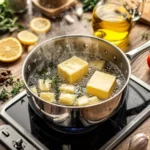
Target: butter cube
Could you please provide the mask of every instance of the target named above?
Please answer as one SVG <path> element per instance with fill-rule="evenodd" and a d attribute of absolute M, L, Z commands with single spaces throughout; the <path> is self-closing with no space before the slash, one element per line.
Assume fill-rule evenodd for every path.
<path fill-rule="evenodd" d="M 75 91 L 75 86 L 71 85 L 63 84 L 60 86 L 60 90 L 61 92 L 73 94 Z"/>
<path fill-rule="evenodd" d="M 47 79 L 46 80 L 42 79 L 39 79 L 38 82 L 38 87 L 41 92 L 48 92 L 50 90 L 51 86 L 51 80 Z"/>
<path fill-rule="evenodd" d="M 77 81 L 83 77 L 88 71 L 88 63 L 85 61 L 79 58 L 80 57 L 73 56 L 73 57 L 65 61 L 58 65 L 58 72 L 60 76 L 61 76 L 70 83 L 73 83 Z"/>
<path fill-rule="evenodd" d="M 46 92 L 41 92 L 40 94 L 40 98 L 46 101 L 50 102 L 54 102 L 55 100 L 55 94 L 54 93 Z"/>
<path fill-rule="evenodd" d="M 96 69 L 101 70 L 103 69 L 106 61 L 104 60 L 94 60 L 89 62 L 89 66 Z"/>
<path fill-rule="evenodd" d="M 100 102 L 100 100 L 95 96 L 88 98 L 90 104 L 96 104 Z"/>
<path fill-rule="evenodd" d="M 73 105 L 75 101 L 76 97 L 75 95 L 71 94 L 67 94 L 61 93 L 60 97 L 59 98 L 59 103 L 65 105 Z"/>
<path fill-rule="evenodd" d="M 80 106 L 84 106 L 89 104 L 89 101 L 87 96 L 83 96 L 77 99 L 77 105 Z"/>
<path fill-rule="evenodd" d="M 112 75 L 105 73 L 97 71 L 95 71 L 95 72 L 88 83 L 86 89 L 87 93 L 92 95 L 96 96 L 101 99 L 108 99 L 110 97 L 113 90 L 116 84 L 116 77 Z"/>
<path fill-rule="evenodd" d="M 30 88 L 32 92 L 36 95 L 38 95 L 37 88 L 34 86 Z"/>

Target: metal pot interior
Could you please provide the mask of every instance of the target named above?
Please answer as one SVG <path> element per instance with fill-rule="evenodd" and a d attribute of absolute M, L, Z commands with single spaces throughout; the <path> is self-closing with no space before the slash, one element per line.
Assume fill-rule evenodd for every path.
<path fill-rule="evenodd" d="M 63 36 L 48 40 L 40 44 L 39 46 L 35 47 L 25 60 L 23 68 L 23 78 L 26 86 L 28 90 L 32 93 L 29 88 L 29 83 L 28 81 L 30 76 L 32 76 L 37 72 L 41 71 L 44 68 L 46 68 L 50 66 L 52 62 L 58 62 L 58 61 L 61 57 L 74 55 L 74 53 L 88 53 L 96 55 L 101 57 L 107 60 L 112 62 L 116 65 L 117 65 L 123 74 L 126 80 L 126 82 L 123 87 L 115 96 L 120 94 L 125 87 L 129 79 L 130 71 L 130 65 L 128 60 L 124 53 L 116 47 L 109 43 L 101 39 L 89 36 L 75 35 L 71 35 L 73 36 Z M 51 105 L 55 105 L 57 104 L 53 104 Z M 70 106 L 65 106 L 68 107 Z"/>

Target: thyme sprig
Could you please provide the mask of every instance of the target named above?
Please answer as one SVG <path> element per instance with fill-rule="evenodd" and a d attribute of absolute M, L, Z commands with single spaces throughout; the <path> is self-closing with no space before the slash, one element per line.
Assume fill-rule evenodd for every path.
<path fill-rule="evenodd" d="M 61 82 L 61 80 L 58 74 L 54 76 L 50 76 L 51 84 L 52 87 L 55 91 L 56 95 L 56 99 L 58 99 L 60 92 L 59 85 Z"/>
<path fill-rule="evenodd" d="M 77 98 L 78 98 L 84 95 L 84 89 L 82 87 L 78 87 L 76 92 L 75 93 Z"/>
<path fill-rule="evenodd" d="M 24 85 L 23 81 L 18 81 L 14 83 L 11 91 L 11 96 L 13 97 L 18 94 L 21 90 L 23 87 L 24 89 Z"/>
<path fill-rule="evenodd" d="M 9 96 L 8 95 L 9 92 L 4 88 L 3 88 L 0 94 L 0 101 L 3 101 L 8 100 Z"/>

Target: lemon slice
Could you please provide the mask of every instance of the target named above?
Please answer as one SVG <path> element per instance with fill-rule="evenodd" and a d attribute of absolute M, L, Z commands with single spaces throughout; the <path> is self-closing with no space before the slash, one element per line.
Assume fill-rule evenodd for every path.
<path fill-rule="evenodd" d="M 15 38 L 10 37 L 8 38 L 7 38 L 0 40 L 0 61 L 5 62 L 12 62 L 20 58 L 22 54 L 22 46 L 20 42 Z"/>
<path fill-rule="evenodd" d="M 18 38 L 21 43 L 25 45 L 33 45 L 34 44 L 38 41 L 38 37 L 34 34 L 31 32 L 27 30 L 25 30 L 18 33 Z"/>
<path fill-rule="evenodd" d="M 48 32 L 51 26 L 51 22 L 47 19 L 43 18 L 36 18 L 32 19 L 30 23 L 30 27 L 34 32 L 39 33 L 44 33 Z"/>

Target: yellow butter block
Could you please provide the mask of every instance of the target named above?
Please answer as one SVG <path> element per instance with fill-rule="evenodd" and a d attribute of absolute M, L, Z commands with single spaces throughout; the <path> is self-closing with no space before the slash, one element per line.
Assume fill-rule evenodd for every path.
<path fill-rule="evenodd" d="M 71 85 L 63 84 L 60 86 L 60 90 L 61 92 L 73 94 L 75 91 L 75 86 Z"/>
<path fill-rule="evenodd" d="M 96 104 L 100 102 L 100 100 L 95 96 L 91 96 L 93 97 L 88 98 L 90 104 Z"/>
<path fill-rule="evenodd" d="M 50 90 L 51 86 L 51 80 L 47 79 L 46 80 L 42 79 L 39 79 L 38 82 L 38 87 L 41 92 L 48 92 Z"/>
<path fill-rule="evenodd" d="M 80 106 L 85 106 L 89 104 L 89 101 L 87 96 L 83 96 L 77 99 L 77 105 Z"/>
<path fill-rule="evenodd" d="M 34 86 L 30 88 L 32 92 L 36 95 L 38 95 L 37 88 Z"/>
<path fill-rule="evenodd" d="M 58 65 L 58 72 L 60 76 L 61 76 L 70 83 L 73 83 L 77 81 L 83 77 L 88 71 L 88 63 L 85 61 L 79 58 L 80 57 L 73 56 L 73 57 L 65 61 Z"/>
<path fill-rule="evenodd" d="M 65 105 L 73 105 L 75 101 L 76 97 L 74 94 L 69 94 L 61 93 L 60 97 L 59 98 L 59 103 Z"/>
<path fill-rule="evenodd" d="M 98 71 L 95 71 L 95 72 L 88 83 L 86 89 L 87 93 L 92 95 L 96 96 L 101 99 L 108 99 L 110 97 L 113 90 L 116 84 L 116 77 L 112 75 Z"/>
<path fill-rule="evenodd" d="M 94 60 L 89 62 L 89 66 L 96 69 L 101 70 L 103 69 L 106 61 L 104 60 Z"/>
<path fill-rule="evenodd" d="M 46 92 L 41 92 L 40 94 L 40 98 L 46 101 L 50 102 L 54 102 L 55 100 L 55 94 L 54 93 Z"/>

